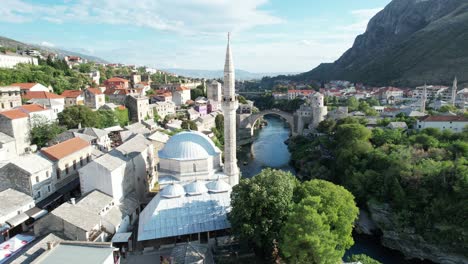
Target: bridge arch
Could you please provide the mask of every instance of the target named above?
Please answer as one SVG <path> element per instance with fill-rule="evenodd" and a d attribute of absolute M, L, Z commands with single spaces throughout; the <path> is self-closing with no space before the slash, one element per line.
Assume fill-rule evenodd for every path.
<path fill-rule="evenodd" d="M 292 134 L 294 134 L 295 129 L 294 128 L 294 118 L 293 114 L 289 113 L 276 109 L 273 109 L 269 110 L 265 110 L 251 115 L 247 118 L 242 121 L 240 125 L 240 128 L 245 130 L 249 130 L 251 138 L 254 134 L 255 123 L 261 118 L 266 115 L 275 115 L 280 117 L 284 119 L 289 125 L 291 129 Z"/>

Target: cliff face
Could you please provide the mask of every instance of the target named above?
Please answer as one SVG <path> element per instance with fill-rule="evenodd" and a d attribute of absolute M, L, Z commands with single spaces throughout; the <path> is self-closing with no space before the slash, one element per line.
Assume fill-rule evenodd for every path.
<path fill-rule="evenodd" d="M 357 37 L 352 48 L 346 52 L 335 62 L 331 64 L 322 64 L 314 70 L 298 75 L 297 78 L 323 80 L 342 79 L 373 84 L 418 85 L 425 82 L 449 84 L 455 75 L 463 82 L 468 82 L 468 1 L 464 0 L 393 0 L 387 7 L 371 19 L 365 33 Z"/>
<path fill-rule="evenodd" d="M 414 230 L 398 228 L 397 224 L 392 221 L 393 215 L 391 208 L 385 204 L 368 203 L 368 206 L 372 221 L 375 223 L 382 232 L 382 244 L 386 247 L 397 250 L 403 253 L 406 257 L 411 258 L 430 260 L 437 263 L 456 264 L 461 264 L 468 263 L 468 259 L 464 256 L 455 253 L 451 253 L 451 248 L 443 248 L 440 246 L 429 243 L 420 235 L 416 234 Z"/>

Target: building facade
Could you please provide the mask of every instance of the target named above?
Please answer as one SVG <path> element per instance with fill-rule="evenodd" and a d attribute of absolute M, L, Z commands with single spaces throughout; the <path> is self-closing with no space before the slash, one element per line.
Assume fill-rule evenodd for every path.
<path fill-rule="evenodd" d="M 2 86 L 4 87 L 0 87 L 0 111 L 9 110 L 22 105 L 20 88 L 16 86 Z"/>

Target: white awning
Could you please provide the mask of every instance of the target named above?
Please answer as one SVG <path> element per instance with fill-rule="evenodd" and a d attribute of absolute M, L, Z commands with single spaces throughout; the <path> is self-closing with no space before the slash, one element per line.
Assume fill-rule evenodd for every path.
<path fill-rule="evenodd" d="M 128 242 L 130 237 L 132 236 L 132 234 L 131 232 L 127 232 L 125 233 L 116 233 L 113 237 L 111 241 L 113 243 L 119 243 Z"/>
<path fill-rule="evenodd" d="M 30 218 L 29 217 L 29 216 L 24 213 L 20 213 L 22 214 L 17 215 L 14 217 L 6 221 L 9 225 L 13 227 L 17 226 L 21 224 Z"/>

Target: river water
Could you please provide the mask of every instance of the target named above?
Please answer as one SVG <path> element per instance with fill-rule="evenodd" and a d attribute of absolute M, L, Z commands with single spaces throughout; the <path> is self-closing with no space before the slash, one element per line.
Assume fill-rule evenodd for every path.
<path fill-rule="evenodd" d="M 256 134 L 255 141 L 251 144 L 243 146 L 239 149 L 237 155 L 238 161 L 238 165 L 242 173 L 242 177 L 250 178 L 257 174 L 264 168 L 270 167 L 295 173 L 294 169 L 289 165 L 290 155 L 287 146 L 284 142 L 288 139 L 290 133 L 288 128 L 286 122 L 275 116 L 268 115 L 264 117 L 267 125 Z M 345 257 L 354 254 L 365 254 L 385 264 L 429 264 L 430 262 L 415 260 L 405 260 L 404 256 L 400 253 L 381 246 L 378 237 L 357 235 L 354 235 L 355 244 L 346 252 Z"/>

